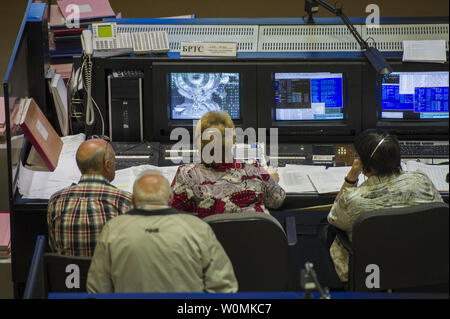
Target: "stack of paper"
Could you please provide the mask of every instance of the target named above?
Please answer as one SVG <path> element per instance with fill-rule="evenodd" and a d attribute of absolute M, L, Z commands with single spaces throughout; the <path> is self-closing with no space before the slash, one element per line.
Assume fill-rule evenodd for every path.
<path fill-rule="evenodd" d="M 338 193 L 344 182 L 345 177 L 351 168 L 351 166 L 339 167 L 331 167 L 327 168 L 323 166 L 293 165 L 287 165 L 278 169 L 280 179 L 279 183 L 287 193 L 317 193 L 321 194 L 332 193 Z M 365 179 L 362 175 L 359 179 L 363 182 L 360 178 Z"/>
<path fill-rule="evenodd" d="M 114 17 L 114 13 L 108 0 L 58 0 L 57 2 L 62 14 L 63 14 L 66 19 L 70 19 L 70 18 L 74 11 L 73 7 L 75 6 L 78 8 L 79 16 L 79 21 L 87 21 L 98 20 L 103 18 Z"/>
<path fill-rule="evenodd" d="M 318 173 L 326 171 L 326 166 L 293 165 L 286 165 L 286 167 L 282 167 L 278 168 L 279 179 L 279 185 L 288 193 L 315 193 L 316 190 L 311 182 L 308 175 L 313 172 Z"/>
<path fill-rule="evenodd" d="M 137 177 L 146 171 L 151 170 L 157 171 L 161 173 L 171 184 L 179 167 L 177 166 L 173 166 L 161 167 L 149 165 L 141 165 L 139 166 L 131 167 L 124 169 L 116 171 L 115 179 L 113 180 L 111 184 L 122 190 L 132 193 L 133 189 L 133 185 Z"/>
<path fill-rule="evenodd" d="M 346 166 L 344 167 L 330 167 L 322 172 L 314 172 L 308 175 L 316 190 L 319 194 L 328 193 L 338 193 L 344 181 L 345 177 L 352 167 Z"/>
<path fill-rule="evenodd" d="M 25 198 L 30 199 L 49 199 L 52 194 L 79 181 L 81 174 L 76 163 L 76 153 L 79 146 L 85 139 L 85 134 L 79 134 L 77 135 L 62 137 L 63 145 L 56 169 L 52 172 L 44 171 L 33 171 L 22 166 L 20 176 L 19 174 L 18 186 L 20 194 Z"/>
<path fill-rule="evenodd" d="M 449 165 L 429 165 L 418 162 L 412 161 L 408 161 L 406 164 L 406 171 L 421 171 L 427 175 L 433 183 L 438 191 L 443 192 L 449 192 L 449 185 L 446 181 L 446 176 L 449 172 Z"/>
<path fill-rule="evenodd" d="M 422 40 L 420 41 L 403 41 L 403 62 L 420 62 L 441 63 L 445 63 L 447 59 L 446 56 L 446 40 Z"/>
<path fill-rule="evenodd" d="M 110 5 L 109 0 L 58 0 L 57 3 L 50 6 L 50 19 L 49 23 L 50 29 L 49 35 L 50 51 L 50 56 L 52 59 L 57 58 L 64 58 L 71 57 L 82 53 L 82 48 L 80 36 L 83 30 L 88 29 L 89 25 L 93 23 L 99 23 L 103 21 L 103 18 L 111 18 L 115 17 L 114 13 Z M 79 19 L 76 20 L 77 13 Z"/>
<path fill-rule="evenodd" d="M 52 94 L 56 112 L 62 135 L 66 137 L 69 133 L 68 105 L 68 99 L 67 88 L 64 82 L 63 77 L 59 74 L 55 73 L 53 77 L 50 81 L 49 86 Z"/>
<path fill-rule="evenodd" d="M 2 143 L 4 141 L 5 137 L 6 125 L 5 108 L 4 97 L 0 96 L 0 143 Z"/>
<path fill-rule="evenodd" d="M 60 74 L 66 84 L 67 84 L 72 72 L 73 67 L 73 63 L 62 63 L 58 64 L 51 64 L 49 68 L 54 69 L 57 74 Z"/>
<path fill-rule="evenodd" d="M 10 258 L 11 254 L 10 246 L 11 242 L 10 237 L 10 216 L 9 212 L 0 212 L 0 259 L 9 258 Z"/>

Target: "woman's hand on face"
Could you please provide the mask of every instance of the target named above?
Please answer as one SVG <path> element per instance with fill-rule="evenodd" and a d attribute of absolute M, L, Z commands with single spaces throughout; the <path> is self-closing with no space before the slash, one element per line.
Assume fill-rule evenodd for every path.
<path fill-rule="evenodd" d="M 355 158 L 353 162 L 352 167 L 347 175 L 347 178 L 353 181 L 357 180 L 359 176 L 362 172 L 363 170 L 363 166 L 362 162 L 360 158 Z"/>
<path fill-rule="evenodd" d="M 269 166 L 268 168 L 267 166 L 267 171 L 275 182 L 278 183 L 279 181 L 279 175 L 277 169 L 271 166 Z"/>

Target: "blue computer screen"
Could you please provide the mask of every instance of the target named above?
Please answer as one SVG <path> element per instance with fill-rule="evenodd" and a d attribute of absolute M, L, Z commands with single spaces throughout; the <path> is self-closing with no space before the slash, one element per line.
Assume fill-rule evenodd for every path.
<path fill-rule="evenodd" d="M 274 73 L 275 105 L 275 120 L 281 121 L 298 120 L 342 120 L 344 116 L 343 87 L 343 73 Z"/>
<path fill-rule="evenodd" d="M 240 73 L 169 73 L 170 89 L 170 105 L 171 119 L 178 119 L 182 120 L 191 119 L 199 119 L 205 113 L 209 111 L 226 111 L 232 119 L 240 119 Z"/>
<path fill-rule="evenodd" d="M 381 110 L 380 114 L 382 119 L 440 119 L 449 117 L 449 72 L 446 71 L 440 72 L 398 72 L 383 76 L 381 88 Z"/>

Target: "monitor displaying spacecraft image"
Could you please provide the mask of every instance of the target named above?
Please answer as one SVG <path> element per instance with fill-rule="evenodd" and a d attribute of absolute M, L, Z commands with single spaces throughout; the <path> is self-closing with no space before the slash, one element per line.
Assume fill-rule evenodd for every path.
<path fill-rule="evenodd" d="M 211 111 L 226 111 L 232 119 L 240 119 L 240 99 L 239 94 L 240 90 L 239 73 L 170 73 L 170 106 L 171 118 L 180 120 L 199 119 L 205 113 Z"/>

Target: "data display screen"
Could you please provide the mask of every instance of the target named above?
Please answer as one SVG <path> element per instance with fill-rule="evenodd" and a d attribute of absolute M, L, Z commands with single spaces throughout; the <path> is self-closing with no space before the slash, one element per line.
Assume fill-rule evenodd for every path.
<path fill-rule="evenodd" d="M 169 73 L 170 91 L 169 93 L 170 97 L 169 105 L 171 119 L 178 120 L 200 119 L 207 111 L 226 111 L 233 120 L 240 119 L 240 91 L 241 89 L 239 73 Z"/>
<path fill-rule="evenodd" d="M 343 73 L 274 73 L 275 107 L 275 120 L 280 121 L 303 120 L 340 120 L 344 119 Z"/>
<path fill-rule="evenodd" d="M 98 34 L 99 38 L 107 38 L 112 37 L 112 29 L 111 25 L 107 25 L 103 26 L 98 26 Z"/>
<path fill-rule="evenodd" d="M 380 117 L 384 119 L 444 119 L 449 118 L 449 72 L 440 72 L 398 72 L 383 76 L 381 84 L 381 108 Z"/>

